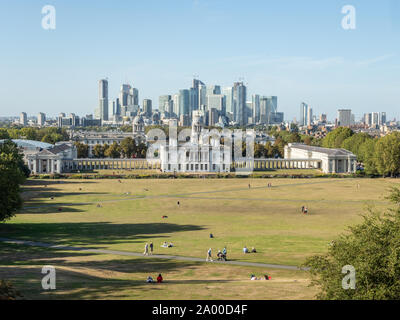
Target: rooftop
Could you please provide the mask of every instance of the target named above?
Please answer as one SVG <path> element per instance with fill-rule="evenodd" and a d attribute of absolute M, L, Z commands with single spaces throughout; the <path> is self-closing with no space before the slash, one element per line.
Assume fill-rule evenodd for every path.
<path fill-rule="evenodd" d="M 49 149 L 55 146 L 53 145 L 48 143 L 37 141 L 32 140 L 16 139 L 12 139 L 13 142 L 19 147 L 21 147 L 25 149 L 34 149 L 38 148 L 43 149 Z M 6 140 L 0 140 L 0 143 L 4 142 Z"/>
<path fill-rule="evenodd" d="M 292 143 L 288 145 L 290 146 L 288 147 L 300 149 L 308 151 L 323 153 L 334 156 L 334 155 L 339 156 L 353 156 L 355 155 L 351 152 L 345 149 L 335 149 L 312 146 L 309 146 L 304 144 L 298 143 Z"/>

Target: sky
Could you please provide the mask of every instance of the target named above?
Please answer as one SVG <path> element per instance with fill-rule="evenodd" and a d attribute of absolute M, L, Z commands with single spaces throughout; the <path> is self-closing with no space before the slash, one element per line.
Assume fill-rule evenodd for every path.
<path fill-rule="evenodd" d="M 17 116 L 24 110 L 30 117 L 44 111 L 49 117 L 72 112 L 82 116 L 93 113 L 98 104 L 98 79 L 109 78 L 109 99 L 117 98 L 120 84 L 128 82 L 138 89 L 140 101 L 146 98 L 153 99 L 153 106 L 158 107 L 158 96 L 166 94 L 176 94 L 180 89 L 189 88 L 194 75 L 209 85 L 228 86 L 243 78 L 248 88 L 248 94 L 273 95 L 278 96 L 278 110 L 285 113 L 285 120 L 299 119 L 300 102 L 307 102 L 313 109 L 315 114 L 325 113 L 333 121 L 339 108 L 350 108 L 359 120 L 365 112 L 387 111 L 388 119 L 400 119 L 400 1 L 396 0 L 279 0 L 140 0 L 83 0 L 1 0 L 0 7 L 0 116 Z M 56 30 L 42 29 L 42 7 L 51 4 L 56 10 Z M 353 31 L 342 28 L 342 7 L 351 4 L 356 10 L 356 27 Z"/>

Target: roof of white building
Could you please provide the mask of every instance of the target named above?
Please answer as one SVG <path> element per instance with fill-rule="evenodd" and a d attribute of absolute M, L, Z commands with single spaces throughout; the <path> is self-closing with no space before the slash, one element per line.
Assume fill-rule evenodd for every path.
<path fill-rule="evenodd" d="M 341 149 L 335 149 L 319 147 L 306 145 L 307 144 L 295 143 L 291 143 L 288 145 L 291 149 L 295 148 L 308 151 L 322 153 L 333 156 L 355 156 L 353 153 L 345 149 L 339 148 Z"/>
<path fill-rule="evenodd" d="M 19 147 L 21 147 L 25 149 L 37 149 L 35 148 L 48 149 L 54 147 L 54 145 L 47 143 L 38 141 L 21 139 L 12 139 L 13 142 Z M 6 140 L 0 140 L 0 143 L 4 142 Z"/>

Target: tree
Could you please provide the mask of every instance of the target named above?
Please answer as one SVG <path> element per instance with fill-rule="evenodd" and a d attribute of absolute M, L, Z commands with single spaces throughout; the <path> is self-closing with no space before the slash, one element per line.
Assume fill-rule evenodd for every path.
<path fill-rule="evenodd" d="M 0 301 L 3 300 L 14 300 L 18 298 L 18 297 L 22 297 L 22 296 L 13 286 L 10 282 L 2 280 L 0 280 Z"/>
<path fill-rule="evenodd" d="M 78 158 L 88 158 L 89 153 L 89 149 L 88 145 L 83 143 L 77 142 L 75 142 L 75 145 L 77 149 L 77 154 Z"/>
<path fill-rule="evenodd" d="M 134 140 L 130 137 L 126 137 L 128 138 L 123 139 L 120 144 L 121 151 L 124 157 L 129 158 L 133 157 L 132 156 L 136 151 L 136 144 Z"/>
<path fill-rule="evenodd" d="M 353 135 L 353 131 L 349 128 L 345 127 L 340 127 L 328 133 L 324 139 L 322 145 L 327 148 L 341 148 L 343 143 L 345 140 Z"/>
<path fill-rule="evenodd" d="M 2 128 L 0 128 L 0 139 L 10 139 L 10 136 L 7 130 L 8 129 Z"/>
<path fill-rule="evenodd" d="M 360 150 L 362 145 L 368 140 L 372 140 L 372 138 L 369 134 L 365 133 L 357 133 L 353 135 L 344 140 L 341 147 L 345 149 L 350 151 L 356 155 L 358 160 L 362 162 L 364 162 L 364 156 Z"/>
<path fill-rule="evenodd" d="M 400 189 L 393 188 L 388 199 L 394 204 L 394 208 L 390 209 L 383 213 L 377 212 L 371 210 L 363 216 L 363 223 L 349 228 L 350 232 L 340 236 L 338 240 L 332 242 L 327 254 L 314 256 L 308 259 L 304 265 L 309 266 L 313 284 L 321 288 L 317 298 L 322 299 L 336 300 L 355 299 L 359 300 L 372 299 L 376 300 L 391 299 L 400 299 L 400 293 Z M 348 265 L 355 267 L 356 285 L 355 289 L 344 290 L 342 286 L 343 277 L 342 268 Z"/>
<path fill-rule="evenodd" d="M 388 175 L 392 176 L 400 174 L 400 132 L 394 132 L 381 138 L 376 142 L 375 153 L 376 165 L 378 173 L 384 176 Z"/>
<path fill-rule="evenodd" d="M 312 139 L 313 141 L 312 137 L 308 136 L 303 136 L 302 139 L 304 144 L 305 144 L 310 146 L 312 143 Z"/>
<path fill-rule="evenodd" d="M 105 146 L 98 144 L 96 144 L 93 148 L 92 153 L 95 158 L 104 158 L 105 156 Z"/>
<path fill-rule="evenodd" d="M 377 175 L 378 173 L 376 163 L 376 156 L 375 147 L 378 140 L 374 139 L 369 139 L 371 140 L 367 140 L 360 146 L 359 151 L 359 155 L 362 160 L 364 167 L 365 173 L 371 175 Z"/>
<path fill-rule="evenodd" d="M 5 142 L 0 144 L 0 218 L 0 222 L 10 219 L 22 205 L 22 200 L 20 196 L 20 185 L 25 181 L 27 173 L 29 175 L 29 170 L 25 165 L 23 161 L 23 157 L 18 148 L 11 140 L 6 140 Z"/>
<path fill-rule="evenodd" d="M 120 158 L 121 156 L 121 149 L 118 143 L 117 142 L 113 142 L 105 151 L 105 156 L 109 158 Z"/>

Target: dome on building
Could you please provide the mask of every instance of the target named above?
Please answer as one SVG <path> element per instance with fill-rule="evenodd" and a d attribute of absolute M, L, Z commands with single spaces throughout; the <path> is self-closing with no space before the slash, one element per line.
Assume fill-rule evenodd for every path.
<path fill-rule="evenodd" d="M 133 121 L 133 124 L 143 124 L 144 126 L 144 121 L 142 116 L 140 115 L 139 115 L 135 117 Z"/>

